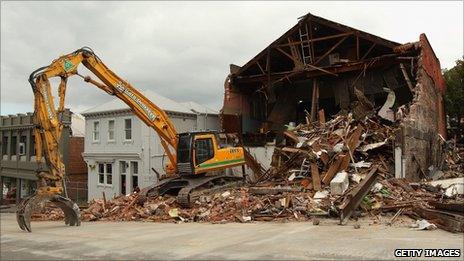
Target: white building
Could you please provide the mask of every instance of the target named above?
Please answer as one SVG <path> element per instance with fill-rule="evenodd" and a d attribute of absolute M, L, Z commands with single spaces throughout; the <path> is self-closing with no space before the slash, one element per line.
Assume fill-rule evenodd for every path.
<path fill-rule="evenodd" d="M 97 106 L 84 112 L 85 120 L 85 146 L 83 155 L 88 167 L 88 199 L 101 198 L 104 191 L 107 198 L 132 192 L 135 187 L 143 188 L 157 182 L 157 173 L 164 174 L 164 169 L 168 159 L 160 143 L 159 137 L 153 129 L 147 126 L 131 112 L 128 106 L 119 99 L 114 100 Z M 197 130 L 217 130 L 219 125 L 218 113 L 210 109 L 193 102 L 179 103 L 148 90 L 142 92 L 145 96 L 162 109 L 166 111 L 176 128 L 178 133 Z"/>

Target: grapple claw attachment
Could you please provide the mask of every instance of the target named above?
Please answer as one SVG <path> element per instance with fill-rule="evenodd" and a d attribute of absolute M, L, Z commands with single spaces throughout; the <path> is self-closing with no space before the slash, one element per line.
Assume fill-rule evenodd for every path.
<path fill-rule="evenodd" d="M 21 229 L 26 231 L 31 232 L 31 216 L 33 212 L 40 209 L 44 207 L 46 202 L 50 202 L 61 209 L 63 211 L 65 218 L 65 224 L 71 226 L 80 226 L 81 219 L 79 207 L 73 201 L 68 198 L 60 196 L 61 195 L 45 196 L 35 194 L 31 196 L 24 199 L 17 207 L 16 216 L 18 224 Z"/>

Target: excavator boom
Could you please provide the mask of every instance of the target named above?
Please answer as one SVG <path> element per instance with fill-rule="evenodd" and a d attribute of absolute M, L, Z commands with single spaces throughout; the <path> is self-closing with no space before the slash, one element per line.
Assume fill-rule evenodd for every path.
<path fill-rule="evenodd" d="M 63 180 L 65 173 L 65 166 L 59 151 L 59 141 L 62 134 L 63 125 L 61 121 L 61 115 L 64 110 L 67 80 L 70 76 L 79 75 L 87 82 L 91 83 L 109 94 L 117 97 L 127 104 L 142 121 L 154 129 L 159 136 L 170 162 L 168 172 L 172 173 L 176 172 L 177 164 L 176 165 L 177 133 L 170 119 L 166 113 L 129 84 L 111 71 L 90 48 L 84 47 L 72 53 L 60 57 L 47 66 L 38 69 L 30 75 L 29 79 L 34 95 L 34 113 L 36 157 L 39 166 L 37 171 L 38 185 L 35 194 L 25 199 L 18 205 L 17 220 L 21 229 L 31 232 L 30 219 L 32 212 L 49 201 L 62 209 L 65 215 L 65 223 L 72 226 L 80 224 L 80 215 L 78 206 L 69 199 L 61 196 L 63 189 Z M 49 79 L 58 76 L 61 80 L 58 90 L 59 103 L 56 109 Z M 98 82 L 88 77 L 82 77 L 76 70 L 81 63 L 97 76 L 102 82 Z M 43 163 L 45 158 L 45 167 Z"/>
<path fill-rule="evenodd" d="M 229 168 L 245 164 L 243 148 L 219 144 L 216 134 L 212 132 L 191 132 L 178 135 L 173 124 L 165 111 L 161 109 L 128 83 L 110 70 L 90 48 L 84 47 L 74 52 L 60 57 L 47 66 L 40 68 L 32 73 L 29 78 L 34 95 L 34 117 L 37 160 L 39 167 L 37 171 L 38 187 L 34 195 L 24 199 L 18 207 L 17 214 L 17 220 L 21 229 L 31 231 L 30 221 L 31 213 L 49 201 L 62 209 L 65 215 L 65 223 L 72 226 L 80 224 L 80 215 L 78 206 L 68 198 L 62 196 L 65 168 L 58 148 L 63 127 L 61 116 L 64 110 L 67 80 L 70 76 L 77 75 L 109 94 L 117 97 L 129 106 L 134 114 L 158 134 L 162 145 L 170 161 L 165 171 L 170 174 L 170 179 L 163 181 L 153 188 L 144 191 L 160 194 L 173 190 L 179 192 L 178 201 L 184 206 L 188 206 L 200 188 L 204 192 L 212 186 L 224 187 L 227 182 L 231 184 L 238 180 L 236 176 L 218 175 L 211 177 L 204 177 L 205 172 L 217 172 Z M 56 109 L 51 89 L 50 79 L 58 76 L 61 80 L 58 90 L 59 103 Z M 81 64 L 89 69 L 101 82 L 79 74 L 77 68 Z M 44 157 L 47 169 L 42 166 Z M 179 136 L 183 142 L 179 146 Z"/>

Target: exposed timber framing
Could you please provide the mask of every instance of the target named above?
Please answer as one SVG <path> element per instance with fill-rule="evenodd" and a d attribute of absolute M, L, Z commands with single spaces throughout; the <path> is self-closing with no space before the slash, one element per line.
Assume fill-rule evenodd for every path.
<path fill-rule="evenodd" d="M 343 42 L 349 37 L 347 36 L 346 36 L 341 39 L 333 46 L 320 57 L 316 60 L 317 61 L 313 64 L 316 65 L 323 59 L 333 51 Z"/>
<path fill-rule="evenodd" d="M 319 67 L 307 64 L 305 70 L 293 71 L 286 71 L 270 73 L 268 70 L 266 75 L 239 76 L 233 80 L 239 84 L 244 83 L 261 82 L 267 79 L 269 83 L 272 81 L 280 78 L 287 74 L 289 77 L 293 77 L 300 76 L 306 78 L 314 77 L 323 75 L 327 74 L 331 75 L 336 76 L 340 73 L 363 70 L 368 63 L 370 68 L 374 68 L 394 63 L 397 56 L 397 54 L 389 54 L 378 57 L 369 59 L 363 61 L 355 62 L 351 62 L 339 67 L 331 67 L 319 68 Z"/>
<path fill-rule="evenodd" d="M 311 52 L 310 63 L 313 64 L 314 62 L 314 57 L 315 59 L 314 54 L 315 54 L 314 51 L 314 42 L 311 42 L 310 44 Z M 313 28 L 311 20 L 308 21 L 309 25 L 309 32 L 310 40 L 313 40 Z"/>
<path fill-rule="evenodd" d="M 258 62 L 257 60 L 257 65 L 263 74 L 265 74 L 266 73 L 260 64 L 259 60 Z"/>
<path fill-rule="evenodd" d="M 319 94 L 319 89 L 318 82 L 316 78 L 314 78 L 313 81 L 312 95 L 311 108 L 311 123 L 312 123 L 316 121 L 316 113 L 318 108 Z"/>
<path fill-rule="evenodd" d="M 298 68 L 299 68 L 303 67 L 300 61 L 280 48 L 278 47 L 275 49 L 277 50 L 286 56 L 294 62 L 294 66 Z"/>
<path fill-rule="evenodd" d="M 373 43 L 369 49 L 367 51 L 362 57 L 361 60 L 364 60 L 366 58 L 376 45 L 376 43 Z"/>
<path fill-rule="evenodd" d="M 266 64 L 267 80 L 267 87 L 270 88 L 271 86 L 271 59 L 270 54 L 271 50 L 269 47 L 267 50 Z"/>
<path fill-rule="evenodd" d="M 399 65 L 404 77 L 411 92 L 414 92 L 414 87 L 407 72 L 405 67 L 403 63 L 399 63 L 401 64 Z"/>
<path fill-rule="evenodd" d="M 259 53 L 239 69 L 231 78 L 241 75 L 248 70 L 250 67 L 255 65 L 258 60 L 263 61 L 269 48 L 274 49 L 277 47 L 284 47 L 308 42 L 309 43 L 313 43 L 330 39 L 352 35 L 356 35 L 360 41 L 368 41 L 374 43 L 378 46 L 380 46 L 392 49 L 400 44 L 359 30 L 354 28 L 337 23 L 308 13 L 295 25 L 280 37 L 274 41 L 265 49 Z M 298 30 L 301 24 L 311 22 L 310 28 L 314 29 L 316 25 L 322 29 L 327 28 L 333 29 L 339 32 L 338 34 L 330 35 L 323 35 L 315 36 L 313 31 L 313 39 L 306 40 L 306 39 L 290 43 L 287 42 L 287 38 L 298 33 Z M 383 54 L 388 53 L 388 50 L 384 50 Z"/>
<path fill-rule="evenodd" d="M 353 35 L 353 33 L 352 32 L 348 32 L 346 33 L 342 33 L 334 35 L 327 36 L 311 39 L 307 41 L 298 41 L 290 43 L 281 44 L 276 46 L 277 47 L 284 47 L 292 45 L 297 45 L 303 43 L 312 43 L 316 42 L 321 41 L 347 36 Z"/>
<path fill-rule="evenodd" d="M 300 53 L 298 49 L 295 45 L 291 45 L 289 46 L 290 48 L 291 54 L 294 59 L 299 61 L 298 64 L 298 66 L 303 66 L 303 62 L 301 58 Z M 288 37 L 288 42 L 291 43 L 292 41 L 290 37 Z M 297 67 L 297 64 L 295 64 L 295 67 Z"/>
<path fill-rule="evenodd" d="M 368 33 L 364 32 L 336 22 L 328 20 L 324 18 L 312 15 L 313 14 L 307 14 L 307 17 L 304 19 L 311 19 L 312 21 L 317 23 L 340 31 L 351 32 L 352 32 L 361 37 L 371 42 L 381 45 L 383 45 L 389 48 L 393 48 L 398 45 L 397 43 Z"/>
<path fill-rule="evenodd" d="M 316 70 L 318 70 L 325 73 L 329 74 L 333 76 L 336 76 L 337 78 L 338 74 L 334 73 L 319 67 L 315 66 L 316 65 L 307 64 L 306 66 L 310 67 Z"/>

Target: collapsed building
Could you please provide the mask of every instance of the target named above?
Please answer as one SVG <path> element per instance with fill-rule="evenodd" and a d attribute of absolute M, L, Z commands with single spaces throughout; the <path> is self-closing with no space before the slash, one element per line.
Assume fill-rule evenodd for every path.
<path fill-rule="evenodd" d="M 352 112 L 355 117 L 362 118 L 371 110 L 380 108 L 379 113 L 386 121 L 396 121 L 401 123 L 401 129 L 396 133 L 395 150 L 395 173 L 397 177 L 405 177 L 416 180 L 429 168 L 438 168 L 441 162 L 439 138 L 446 139 L 446 130 L 443 97 L 446 86 L 441 73 L 440 64 L 425 34 L 421 34 L 418 42 L 403 44 L 397 43 L 308 13 L 299 19 L 297 24 L 268 46 L 243 66 L 231 65 L 225 84 L 224 104 L 221 113 L 221 125 L 224 131 L 241 133 L 246 145 L 262 145 L 275 139 L 279 143 L 287 126 L 313 122 L 321 118 L 329 118 L 335 114 Z"/>

